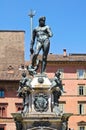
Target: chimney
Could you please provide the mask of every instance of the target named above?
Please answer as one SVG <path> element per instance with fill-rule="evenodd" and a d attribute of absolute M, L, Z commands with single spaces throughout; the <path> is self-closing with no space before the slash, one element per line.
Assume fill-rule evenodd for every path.
<path fill-rule="evenodd" d="M 63 49 L 63 56 L 66 57 L 67 55 L 66 49 Z"/>

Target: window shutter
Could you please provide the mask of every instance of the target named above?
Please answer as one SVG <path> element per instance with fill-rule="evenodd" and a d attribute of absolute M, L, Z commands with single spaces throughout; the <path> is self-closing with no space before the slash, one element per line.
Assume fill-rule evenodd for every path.
<path fill-rule="evenodd" d="M 79 85 L 77 88 L 77 95 L 79 95 Z"/>
<path fill-rule="evenodd" d="M 84 114 L 84 104 L 82 104 L 82 114 Z"/>
<path fill-rule="evenodd" d="M 86 86 L 84 86 L 84 95 L 86 95 Z"/>
<path fill-rule="evenodd" d="M 85 72 L 84 71 L 85 75 L 84 73 L 84 78 L 86 78 L 86 70 L 84 70 Z"/>
<path fill-rule="evenodd" d="M 76 74 L 77 72 L 77 78 L 79 78 L 79 70 L 77 70 Z"/>

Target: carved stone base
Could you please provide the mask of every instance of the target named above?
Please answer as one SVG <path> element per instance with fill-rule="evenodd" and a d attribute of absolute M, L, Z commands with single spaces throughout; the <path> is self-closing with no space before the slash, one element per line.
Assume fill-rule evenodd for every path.
<path fill-rule="evenodd" d="M 26 116 L 25 117 L 21 115 L 23 114 L 19 113 L 12 113 L 12 115 L 15 121 L 16 125 L 16 130 L 67 130 L 67 126 L 69 117 L 73 114 L 69 113 L 68 113 L 61 115 L 63 116 L 56 116 L 54 113 L 50 114 L 29 114 Z"/>

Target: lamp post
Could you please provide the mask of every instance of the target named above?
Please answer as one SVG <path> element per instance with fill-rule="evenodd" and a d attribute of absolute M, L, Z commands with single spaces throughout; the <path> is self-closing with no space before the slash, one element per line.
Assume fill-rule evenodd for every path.
<path fill-rule="evenodd" d="M 33 18 L 35 15 L 36 11 L 34 11 L 31 9 L 28 15 L 30 18 L 30 27 L 31 35 L 31 39 L 32 41 L 32 37 L 33 25 Z"/>

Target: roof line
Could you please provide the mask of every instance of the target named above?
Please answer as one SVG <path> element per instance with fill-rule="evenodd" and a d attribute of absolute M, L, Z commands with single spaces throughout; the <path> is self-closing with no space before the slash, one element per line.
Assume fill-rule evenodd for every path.
<path fill-rule="evenodd" d="M 86 53 L 69 53 L 69 56 L 86 56 Z"/>
<path fill-rule="evenodd" d="M 25 30 L 0 30 L 0 32 L 25 32 Z"/>

